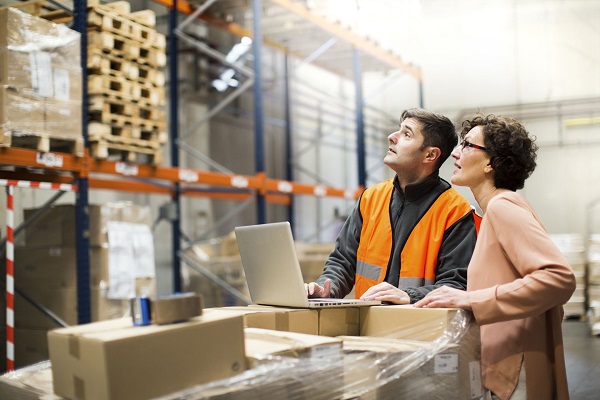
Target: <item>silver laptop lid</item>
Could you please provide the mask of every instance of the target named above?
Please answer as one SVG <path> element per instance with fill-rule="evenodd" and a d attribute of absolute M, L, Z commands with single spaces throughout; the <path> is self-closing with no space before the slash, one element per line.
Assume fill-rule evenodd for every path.
<path fill-rule="evenodd" d="M 305 307 L 309 306 L 300 267 L 289 222 L 275 223 L 236 227 L 235 232 L 251 298 L 256 304 L 294 307 Z"/>

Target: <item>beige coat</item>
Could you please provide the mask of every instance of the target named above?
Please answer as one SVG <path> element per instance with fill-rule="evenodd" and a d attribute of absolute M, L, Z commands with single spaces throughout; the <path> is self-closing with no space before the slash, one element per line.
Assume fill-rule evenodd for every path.
<path fill-rule="evenodd" d="M 516 192 L 506 192 L 498 195 L 489 202 L 481 227 L 474 253 L 468 268 L 467 289 L 477 323 L 481 326 L 482 358 L 481 362 L 484 385 L 501 399 L 509 399 L 516 386 L 521 366 L 524 360 L 526 375 L 527 399 L 537 400 L 569 399 L 563 347 L 561 326 L 563 313 L 562 305 L 567 302 L 574 291 L 576 283 L 572 270 L 565 258 L 548 236 L 537 215 L 525 198 Z"/>

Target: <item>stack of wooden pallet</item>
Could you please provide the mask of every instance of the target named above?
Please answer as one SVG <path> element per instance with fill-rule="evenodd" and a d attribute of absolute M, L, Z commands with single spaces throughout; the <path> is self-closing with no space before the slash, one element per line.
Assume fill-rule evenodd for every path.
<path fill-rule="evenodd" d="M 166 40 L 164 35 L 157 32 L 155 28 L 155 13 L 150 10 L 130 12 L 130 4 L 126 1 L 117 1 L 103 5 L 95 4 L 88 11 L 88 55 L 87 59 L 88 75 L 89 115 L 88 135 L 90 143 L 90 152 L 93 157 L 103 159 L 122 159 L 132 162 L 158 164 L 162 162 L 161 144 L 167 141 L 165 111 L 165 73 L 160 69 L 166 65 Z"/>

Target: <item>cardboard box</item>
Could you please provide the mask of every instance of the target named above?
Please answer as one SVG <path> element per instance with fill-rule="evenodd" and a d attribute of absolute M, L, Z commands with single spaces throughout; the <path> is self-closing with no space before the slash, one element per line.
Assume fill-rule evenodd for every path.
<path fill-rule="evenodd" d="M 73 288 L 77 287 L 77 273 L 76 250 L 75 246 L 54 246 L 50 247 L 16 247 L 14 260 L 15 264 L 15 282 L 21 289 L 34 288 Z M 90 286 L 99 288 L 103 281 L 108 281 L 108 247 L 90 247 Z"/>
<path fill-rule="evenodd" d="M 443 334 L 448 324 L 457 313 L 459 309 L 449 308 L 439 308 L 433 309 L 419 308 L 415 308 L 411 305 L 387 305 L 383 306 L 363 307 L 360 311 L 360 336 L 367 336 L 386 337 L 400 339 L 408 339 L 426 341 L 434 340 Z"/>
<path fill-rule="evenodd" d="M 66 139 L 76 139 L 82 137 L 82 107 L 81 100 L 69 100 L 54 98 L 46 98 L 45 103 L 45 129 L 48 134 L 55 138 Z"/>
<path fill-rule="evenodd" d="M 69 325 L 76 325 L 78 321 L 78 312 L 77 307 L 78 301 L 76 288 L 47 288 L 39 287 L 34 290 L 29 287 L 27 291 L 23 290 L 35 303 L 49 310 Z M 28 329 L 52 329 L 60 326 L 48 316 L 17 293 L 15 297 L 14 314 L 16 328 Z M 123 317 L 129 313 L 129 303 L 125 300 L 112 300 L 106 299 L 102 290 L 97 288 L 91 288 L 91 320 L 96 321 Z"/>
<path fill-rule="evenodd" d="M 439 398 L 460 400 L 471 399 L 480 399 L 483 394 L 481 380 L 479 342 L 466 339 L 457 344 L 452 342 L 436 343 L 397 339 L 366 337 L 343 337 L 345 357 L 345 387 L 347 391 L 346 397 L 364 400 L 399 398 L 406 400 L 434 400 Z"/>
<path fill-rule="evenodd" d="M 259 306 L 248 306 L 246 307 L 234 307 L 212 308 L 205 309 L 203 313 L 220 313 L 238 315 L 242 315 L 244 320 L 244 326 L 248 328 L 258 328 L 274 330 L 286 332 L 292 332 L 318 335 L 318 311 L 306 309 L 290 309 L 277 307 Z"/>
<path fill-rule="evenodd" d="M 0 86 L 0 145 L 10 146 L 12 143 L 12 137 L 27 134 L 39 135 L 44 133 L 44 103 L 42 98 L 31 95 L 26 95 L 18 92 L 12 89 Z"/>
<path fill-rule="evenodd" d="M 14 330 L 15 360 L 15 368 L 21 368 L 26 367 L 49 359 L 47 339 L 47 330 L 43 329 L 23 329 L 17 328 Z"/>
<path fill-rule="evenodd" d="M 328 336 L 358 336 L 360 333 L 360 308 L 364 307 L 344 307 L 342 308 L 325 308 L 318 310 L 319 316 L 319 335 Z"/>
<path fill-rule="evenodd" d="M 245 339 L 246 353 L 248 360 L 249 366 L 254 367 L 261 364 L 266 356 L 273 356 L 290 357 L 306 359 L 323 359 L 329 361 L 342 359 L 342 340 L 337 338 L 332 338 L 320 336 L 289 332 L 284 332 L 266 329 L 252 328 L 245 328 Z"/>
<path fill-rule="evenodd" d="M 76 245 L 75 233 L 75 206 L 70 204 L 55 205 L 44 210 L 43 215 L 36 220 L 24 233 L 25 237 L 24 244 L 29 248 L 43 246 L 47 247 L 56 246 Z M 107 227 L 107 222 L 112 221 L 131 222 L 150 226 L 152 222 L 150 207 L 137 205 L 127 202 L 116 202 L 99 205 L 90 204 L 88 208 L 89 230 L 89 240 L 91 246 L 102 246 L 108 244 Z M 33 216 L 39 209 L 24 209 L 24 219 L 26 220 Z"/>
<path fill-rule="evenodd" d="M 34 93 L 44 97 L 54 97 L 81 101 L 81 84 L 82 76 L 80 66 L 80 34 L 64 25 L 56 24 L 42 18 L 31 15 L 14 8 L 5 8 L 0 10 L 0 85 L 7 85 L 27 93 Z"/>
<path fill-rule="evenodd" d="M 113 399 L 141 400 L 169 394 L 186 388 L 239 374 L 246 369 L 242 316 L 226 316 L 214 314 L 201 316 L 179 324 L 133 327 L 130 320 L 114 320 L 54 330 L 48 333 L 49 350 L 54 380 L 54 392 L 60 396 L 85 400 L 104 400 Z"/>

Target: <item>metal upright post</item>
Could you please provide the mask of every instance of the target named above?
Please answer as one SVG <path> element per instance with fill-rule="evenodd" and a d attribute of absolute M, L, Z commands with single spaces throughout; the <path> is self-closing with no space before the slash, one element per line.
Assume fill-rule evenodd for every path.
<path fill-rule="evenodd" d="M 286 176 L 286 181 L 293 181 L 293 171 L 292 148 L 291 110 L 290 103 L 290 86 L 289 82 L 290 78 L 289 71 L 289 54 L 286 48 L 284 56 L 284 103 L 285 125 L 285 138 Z M 290 194 L 290 203 L 288 207 L 288 216 L 287 218 L 293 230 L 294 227 L 294 199 L 293 194 Z"/>
<path fill-rule="evenodd" d="M 169 15 L 169 40 L 168 44 L 169 50 L 169 126 L 171 149 L 171 164 L 174 168 L 179 166 L 179 147 L 177 146 L 178 136 L 178 56 L 176 28 L 178 14 L 177 7 L 177 0 L 174 0 Z M 181 292 L 182 288 L 181 277 L 181 268 L 178 254 L 180 250 L 180 226 L 181 222 L 180 207 L 180 185 L 177 181 L 174 185 L 172 199 L 175 206 L 175 216 L 172 222 L 172 232 L 173 288 L 174 292 Z"/>
<path fill-rule="evenodd" d="M 75 214 L 76 226 L 76 249 L 77 271 L 77 297 L 78 323 L 83 324 L 91 322 L 91 301 L 90 278 L 90 256 L 89 223 L 88 207 L 89 203 L 88 195 L 89 183 L 86 170 L 78 178 L 77 182 L 78 190 L 76 194 Z M 88 102 L 87 69 L 87 0 L 74 1 L 74 27 L 80 34 L 82 81 L 82 132 L 85 148 L 85 157 L 89 157 L 89 149 L 87 124 Z"/>
<path fill-rule="evenodd" d="M 419 104 L 420 108 L 424 108 L 423 90 L 423 81 L 421 80 L 418 81 L 419 87 Z"/>
<path fill-rule="evenodd" d="M 265 171 L 264 155 L 263 118 L 262 91 L 262 67 L 261 63 L 262 31 L 262 0 L 252 0 L 253 12 L 253 54 L 254 58 L 253 62 L 254 70 L 254 121 L 255 143 L 255 167 L 257 175 L 264 175 Z M 256 196 L 257 204 L 257 223 L 261 224 L 266 222 L 266 203 L 264 193 L 259 191 Z"/>
<path fill-rule="evenodd" d="M 362 189 L 366 188 L 366 164 L 365 141 L 363 107 L 362 78 L 360 62 L 360 51 L 354 47 L 353 52 L 353 74 L 355 86 L 356 119 L 357 148 L 358 184 Z"/>

